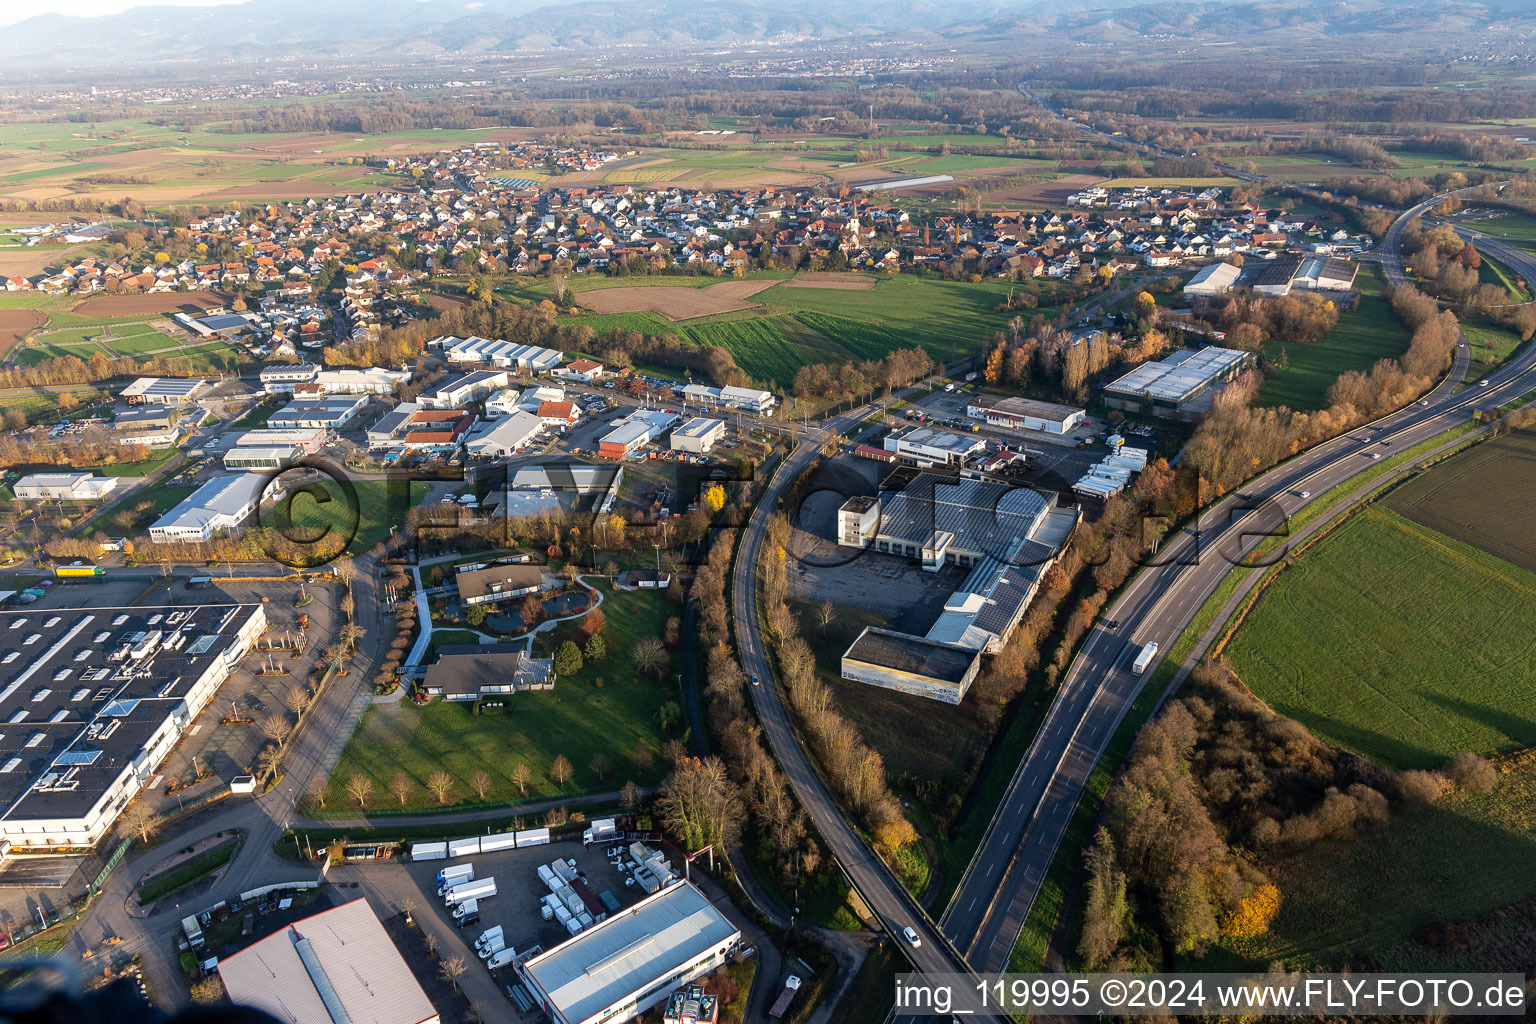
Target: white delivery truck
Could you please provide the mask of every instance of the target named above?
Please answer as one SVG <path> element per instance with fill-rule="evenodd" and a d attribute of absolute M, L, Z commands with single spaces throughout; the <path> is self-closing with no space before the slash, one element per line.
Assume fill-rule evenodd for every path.
<path fill-rule="evenodd" d="M 617 829 L 616 819 L 594 819 L 583 833 L 583 845 L 590 845 L 616 841 L 622 838 L 622 833 Z"/>
<path fill-rule="evenodd" d="M 438 894 L 443 895 L 454 886 L 474 879 L 473 864 L 464 864 L 445 868 L 437 872 Z"/>
<path fill-rule="evenodd" d="M 496 925 L 486 930 L 476 939 L 475 946 L 477 954 L 482 959 L 486 959 L 493 953 L 504 948 L 504 934 L 502 926 Z"/>
<path fill-rule="evenodd" d="M 516 950 L 512 947 L 506 947 L 496 953 L 488 959 L 486 965 L 488 969 L 495 970 L 511 964 L 516 957 Z"/>
<path fill-rule="evenodd" d="M 447 855 L 447 842 L 419 842 L 412 844 L 410 851 L 412 861 L 421 861 L 439 859 L 445 859 Z"/>
<path fill-rule="evenodd" d="M 1132 666 L 1134 673 L 1139 676 L 1144 674 L 1155 658 L 1158 651 L 1158 644 L 1154 642 L 1144 646 L 1137 656 Z"/>
<path fill-rule="evenodd" d="M 450 909 L 451 915 L 457 926 L 461 929 L 476 925 L 480 922 L 479 903 L 474 899 L 468 899 L 462 903 L 451 905 Z"/>
<path fill-rule="evenodd" d="M 449 889 L 443 894 L 446 902 L 450 904 L 460 904 L 468 900 L 476 900 L 489 898 L 496 895 L 496 886 L 494 877 L 488 877 L 464 882 Z"/>

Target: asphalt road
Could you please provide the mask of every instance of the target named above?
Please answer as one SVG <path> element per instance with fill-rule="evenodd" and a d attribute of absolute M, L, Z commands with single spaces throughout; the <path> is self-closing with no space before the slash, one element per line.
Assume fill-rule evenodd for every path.
<path fill-rule="evenodd" d="M 1318 496 L 1377 464 L 1377 460 L 1468 423 L 1474 411 L 1514 399 L 1536 387 L 1536 350 L 1528 350 L 1490 378 L 1490 385 L 1457 392 L 1469 364 L 1469 349 L 1458 346 L 1452 369 L 1443 382 L 1419 403 L 1325 443 L 1252 480 L 1238 495 L 1229 495 L 1199 517 L 1196 525 L 1167 540 L 1152 566 L 1137 575 L 1095 628 L 1060 685 L 1058 696 L 1034 743 L 1020 767 L 961 886 L 942 920 L 944 929 L 978 972 L 1004 970 L 1032 903 L 1093 767 L 1155 664 L 1138 677 L 1129 665 L 1144 644 L 1156 642 L 1164 655 L 1234 565 L 1308 501 L 1300 492 Z M 1536 259 L 1508 248 L 1496 253 L 1523 274 L 1536 273 Z M 1439 199 L 1417 206 L 1403 218 L 1421 213 Z"/>

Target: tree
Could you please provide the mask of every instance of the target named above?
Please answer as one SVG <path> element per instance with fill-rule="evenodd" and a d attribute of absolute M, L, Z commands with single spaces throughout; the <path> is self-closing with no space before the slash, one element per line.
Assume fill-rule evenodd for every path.
<path fill-rule="evenodd" d="M 817 612 L 817 621 L 824 634 L 835 617 L 837 607 L 828 600 L 824 600 L 818 607 Z"/>
<path fill-rule="evenodd" d="M 142 800 L 135 800 L 129 804 L 118 819 L 117 828 L 123 834 L 135 837 L 141 842 L 146 842 L 161 829 L 164 820 Z"/>
<path fill-rule="evenodd" d="M 348 781 L 345 787 L 348 793 L 358 802 L 358 806 L 362 807 L 367 801 L 373 789 L 373 781 L 366 775 L 354 775 Z"/>
<path fill-rule="evenodd" d="M 1488 761 L 1470 752 L 1461 752 L 1446 767 L 1445 772 L 1457 789 L 1477 794 L 1486 794 L 1492 792 L 1497 780 L 1497 772 Z"/>
<path fill-rule="evenodd" d="M 478 798 L 483 802 L 492 783 L 490 775 L 484 769 L 478 769 L 472 774 L 469 784 L 476 793 Z"/>
<path fill-rule="evenodd" d="M 526 795 L 526 788 L 531 776 L 530 770 L 526 764 L 519 762 L 513 765 L 510 771 L 510 780 L 518 787 L 520 795 Z"/>
<path fill-rule="evenodd" d="M 402 772 L 397 772 L 392 778 L 389 784 L 389 792 L 396 797 L 402 807 L 406 804 L 414 788 L 414 782 L 409 776 Z"/>
<path fill-rule="evenodd" d="M 311 800 L 323 810 L 330 792 L 329 782 L 325 777 L 315 776 L 310 781 L 308 790 Z"/>
<path fill-rule="evenodd" d="M 355 623 L 349 622 L 343 625 L 339 633 L 341 640 L 349 652 L 355 650 L 357 642 L 366 634 L 366 630 Z"/>
<path fill-rule="evenodd" d="M 565 678 L 573 675 L 581 670 L 583 663 L 581 651 L 573 641 L 567 640 L 557 649 L 554 658 L 554 668 L 558 677 Z"/>
<path fill-rule="evenodd" d="M 639 805 L 641 797 L 639 787 L 632 781 L 626 781 L 621 790 L 621 806 L 627 811 L 633 812 Z"/>
<path fill-rule="evenodd" d="M 1271 883 L 1259 886 L 1241 900 L 1236 908 L 1227 915 L 1222 924 L 1222 933 L 1235 938 L 1252 938 L 1264 934 L 1280 908 L 1281 896 L 1279 889 Z"/>
<path fill-rule="evenodd" d="M 580 621 L 578 627 L 578 634 L 584 641 L 602 632 L 606 624 L 606 619 L 601 607 L 593 607 Z"/>
<path fill-rule="evenodd" d="M 485 621 L 487 616 L 486 609 L 481 605 L 476 604 L 469 607 L 465 614 L 465 620 L 470 626 L 477 627 L 481 626 Z"/>
<path fill-rule="evenodd" d="M 604 660 L 607 655 L 606 642 L 601 634 L 593 634 L 587 641 L 582 651 L 582 655 L 586 660 L 595 662 Z"/>
<path fill-rule="evenodd" d="M 643 775 L 648 774 L 654 764 L 654 758 L 651 750 L 642 740 L 638 740 L 630 754 L 630 759 L 637 772 Z"/>
<path fill-rule="evenodd" d="M 658 725 L 663 732 L 669 732 L 680 723 L 682 718 L 682 710 L 677 701 L 667 701 L 658 707 L 656 717 Z"/>
<path fill-rule="evenodd" d="M 600 752 L 593 754 L 588 766 L 590 770 L 600 783 L 604 781 L 611 768 L 611 760 L 605 753 Z"/>
<path fill-rule="evenodd" d="M 440 961 L 439 970 L 444 979 L 450 982 L 454 991 L 458 992 L 458 982 L 460 978 L 467 970 L 467 965 L 463 956 L 455 956 Z"/>
<path fill-rule="evenodd" d="M 439 769 L 429 775 L 426 785 L 427 789 L 437 800 L 440 805 L 446 804 L 454 788 L 454 779 L 447 771 Z"/>
<path fill-rule="evenodd" d="M 281 745 L 291 733 L 293 726 L 282 713 L 274 712 L 263 719 L 261 726 L 264 735 Z"/>
<path fill-rule="evenodd" d="M 280 747 L 273 745 L 262 747 L 257 756 L 257 764 L 261 777 L 269 778 L 277 774 L 283 755 Z"/>
<path fill-rule="evenodd" d="M 287 689 L 284 698 L 285 705 L 297 715 L 302 716 L 312 702 L 312 696 L 307 688 L 294 684 Z"/>
<path fill-rule="evenodd" d="M 524 597 L 519 606 L 519 611 L 525 630 L 530 631 L 542 621 L 545 609 L 542 601 L 536 593 L 531 593 Z"/>
<path fill-rule="evenodd" d="M 726 494 L 724 489 L 719 483 L 713 483 L 706 488 L 703 495 L 703 504 L 711 514 L 718 513 L 724 506 L 726 502 Z"/>
<path fill-rule="evenodd" d="M 719 848 L 728 847 L 738 835 L 745 812 L 743 803 L 722 762 L 716 756 L 703 759 L 680 758 L 664 784 L 658 807 L 665 825 L 681 842 L 686 851 L 695 851 L 712 844 Z"/>
<path fill-rule="evenodd" d="M 1087 855 L 1088 882 L 1082 934 L 1078 950 L 1090 968 L 1100 967 L 1107 963 L 1124 936 L 1129 910 L 1126 894 L 1126 877 L 1116 864 L 1112 839 L 1107 830 L 1101 827 Z"/>
<path fill-rule="evenodd" d="M 558 785 L 563 786 L 573 776 L 573 768 L 570 761 L 562 754 L 555 757 L 550 770 L 550 776 Z"/>
<path fill-rule="evenodd" d="M 190 990 L 192 1001 L 199 1004 L 211 1004 L 219 1002 L 226 994 L 220 978 L 217 974 L 211 974 L 192 984 Z"/>
<path fill-rule="evenodd" d="M 643 672 L 655 671 L 659 675 L 668 661 L 668 656 L 662 641 L 655 637 L 646 637 L 636 644 L 633 653 L 633 659 L 636 669 Z"/>

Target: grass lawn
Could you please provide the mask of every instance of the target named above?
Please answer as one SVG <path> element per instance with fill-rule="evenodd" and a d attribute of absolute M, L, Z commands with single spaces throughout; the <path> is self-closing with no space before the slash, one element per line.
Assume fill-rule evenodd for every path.
<path fill-rule="evenodd" d="M 108 511 L 101 521 L 102 528 L 111 528 L 113 516 L 121 509 L 127 509 L 134 515 L 136 528 L 144 529 L 198 489 L 195 485 L 170 485 L 162 484 L 146 488 L 138 488 L 122 496 Z M 136 511 L 146 503 L 150 506 L 142 512 Z"/>
<path fill-rule="evenodd" d="M 1435 768 L 1463 749 L 1487 755 L 1536 744 L 1536 719 L 1530 714 L 1536 683 L 1529 671 L 1529 638 L 1536 629 L 1536 575 L 1379 507 L 1372 507 L 1316 545 L 1268 589 L 1227 651 L 1244 682 L 1279 712 L 1300 721 L 1324 741 L 1353 750 L 1392 768 Z"/>
<path fill-rule="evenodd" d="M 493 778 L 485 803 L 521 803 L 621 788 L 628 779 L 645 786 L 658 783 L 665 773 L 660 750 L 665 739 L 657 722 L 657 708 L 680 697 L 670 671 L 658 683 L 651 674 L 640 679 L 630 654 L 641 638 L 661 636 L 666 618 L 678 612 L 660 594 L 634 593 L 617 594 L 604 587 L 608 659 L 557 682 L 553 690 L 510 695 L 504 708 L 474 714 L 472 704 L 436 701 L 422 708 L 404 703 L 372 706 L 332 774 L 333 794 L 327 810 L 341 816 L 355 811 L 358 805 L 342 790 L 348 779 L 360 774 L 371 778 L 375 788 L 365 807 L 374 811 L 400 809 L 400 803 L 386 788 L 397 771 L 407 773 L 416 785 L 404 809 L 425 810 L 435 805 L 423 785 L 434 770 L 445 769 L 456 778 L 455 803 L 475 802 L 468 780 L 480 768 Z M 575 766 L 574 778 L 561 787 L 548 777 L 552 761 L 562 754 Z M 527 764 L 532 775 L 525 796 L 508 777 L 515 763 Z M 629 756 L 638 743 L 653 753 L 652 766 L 638 771 Z M 613 768 L 600 780 L 589 765 L 596 753 L 606 754 Z M 552 642 L 542 633 L 534 654 L 544 657 L 569 631 L 561 628 Z"/>
<path fill-rule="evenodd" d="M 1523 343 L 1518 336 L 1509 330 L 1484 321 L 1462 323 L 1462 329 L 1470 350 L 1471 359 L 1464 381 L 1475 382 L 1485 377 L 1505 362 Z"/>
<path fill-rule="evenodd" d="M 1532 301 L 1532 295 L 1519 276 L 1502 263 L 1491 256 L 1481 254 L 1482 261 L 1479 272 L 1479 280 L 1484 283 L 1493 283 L 1504 289 L 1510 296 L 1509 301 L 1522 303 Z"/>
<path fill-rule="evenodd" d="M 1400 357 L 1408 348 L 1412 336 L 1392 313 L 1385 298 L 1385 283 L 1376 265 L 1362 264 L 1359 271 L 1360 300 L 1356 310 L 1341 313 L 1337 325 L 1327 338 L 1312 344 L 1269 342 L 1262 347 L 1266 358 L 1276 358 L 1284 351 L 1288 365 L 1265 382 L 1258 395 L 1258 404 L 1304 410 L 1320 409 L 1327 406 L 1327 390 L 1341 374 L 1353 370 L 1368 370 L 1378 359 Z"/>
<path fill-rule="evenodd" d="M 122 463 L 93 467 L 93 471 L 103 476 L 120 477 L 140 477 L 147 476 L 179 454 L 179 450 L 172 447 L 156 450 L 141 462 Z"/>
<path fill-rule="evenodd" d="M 1463 226 L 1487 234 L 1517 240 L 1536 240 L 1536 216 L 1514 213 L 1508 215 L 1485 219 L 1465 222 Z"/>
<path fill-rule="evenodd" d="M 317 482 L 302 485 L 260 514 L 260 524 L 314 548 L 317 554 L 332 553 L 345 537 L 347 551 L 355 555 L 363 552 L 386 539 L 392 530 L 403 525 L 406 512 L 424 497 L 428 484 L 418 481 L 410 482 L 408 492 L 404 481 L 363 480 L 354 482 L 355 502 L 340 484 L 325 477 Z"/>
<path fill-rule="evenodd" d="M 1327 841 L 1263 866 L 1285 896 L 1280 912 L 1268 934 L 1240 942 L 1228 940 L 1201 964 L 1180 965 L 1198 969 L 1238 969 L 1231 960 L 1259 968 L 1277 960 L 1296 968 L 1338 965 L 1360 953 L 1386 953 L 1427 924 L 1476 917 L 1536 893 L 1536 776 L 1528 768 L 1502 775 L 1492 795 L 1452 793 L 1425 810 L 1394 814 L 1381 835 L 1353 842 Z M 1383 960 L 1381 971 L 1423 969 L 1425 963 Z"/>
<path fill-rule="evenodd" d="M 229 429 L 233 431 L 242 431 L 256 429 L 265 426 L 268 420 L 278 407 L 274 405 L 263 402 L 258 404 L 231 423 Z"/>
<path fill-rule="evenodd" d="M 892 939 L 879 943 L 871 949 L 843 996 L 840 1005 L 844 1011 L 838 1015 L 843 1024 L 883 1024 L 894 1003 L 896 974 L 911 970 L 908 960 L 896 949 Z"/>
<path fill-rule="evenodd" d="M 234 840 L 198 856 L 165 875 L 152 881 L 138 891 L 137 900 L 142 907 L 192 883 L 231 860 L 241 845 L 240 840 Z"/>

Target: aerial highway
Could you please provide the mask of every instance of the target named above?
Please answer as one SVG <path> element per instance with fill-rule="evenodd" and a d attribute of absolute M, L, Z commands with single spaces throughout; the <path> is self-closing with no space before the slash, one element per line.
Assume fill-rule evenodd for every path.
<path fill-rule="evenodd" d="M 1445 379 L 1418 403 L 1319 445 L 1267 472 L 1201 513 L 1194 525 L 1169 539 L 1153 563 L 1136 575 L 1090 635 L 1060 685 L 1057 698 L 1007 792 L 957 894 L 942 919 L 944 929 L 977 972 L 1004 970 L 1033 901 L 1093 768 L 1155 665 L 1139 676 L 1129 665 L 1142 646 L 1155 641 L 1164 655 L 1233 566 L 1302 507 L 1376 464 L 1378 459 L 1446 433 L 1469 422 L 1474 412 L 1512 400 L 1536 387 L 1536 350 L 1528 348 L 1484 385 L 1459 389 L 1469 364 L 1469 350 L 1461 344 Z M 1529 279 L 1536 271 L 1536 258 L 1504 246 L 1497 254 Z M 1429 209 L 1440 197 L 1405 212 L 1404 221 Z M 1391 235 L 1393 258 L 1398 231 Z"/>

